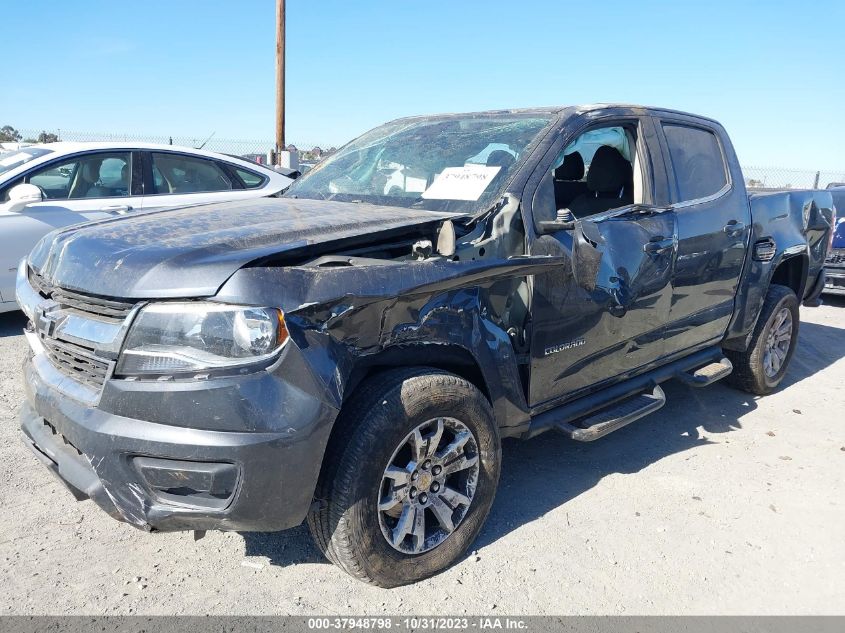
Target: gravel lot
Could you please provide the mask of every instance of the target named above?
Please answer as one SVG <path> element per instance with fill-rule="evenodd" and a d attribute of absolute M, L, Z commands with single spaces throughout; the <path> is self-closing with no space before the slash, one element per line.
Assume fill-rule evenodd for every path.
<path fill-rule="evenodd" d="M 671 382 L 665 388 L 669 402 L 663 410 L 593 444 L 581 445 L 551 433 L 526 442 L 506 441 L 502 482 L 490 519 L 474 547 L 478 551 L 438 577 L 411 587 L 385 591 L 356 582 L 323 560 L 303 527 L 277 534 L 212 533 L 196 543 L 191 534 L 146 534 L 110 519 L 90 502 L 77 503 L 18 439 L 17 414 L 22 394 L 19 364 L 25 350 L 20 314 L 0 315 L 0 587 L 0 613 L 33 614 L 484 614 L 733 614 L 845 613 L 845 299 L 828 298 L 828 306 L 802 310 L 800 345 L 783 389 L 761 400 L 720 385 L 699 391 Z"/>

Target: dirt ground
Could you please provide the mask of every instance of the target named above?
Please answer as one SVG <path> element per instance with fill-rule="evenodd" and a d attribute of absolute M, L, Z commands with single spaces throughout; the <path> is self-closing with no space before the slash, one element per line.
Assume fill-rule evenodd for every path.
<path fill-rule="evenodd" d="M 25 347 L 20 314 L 0 315 L 0 614 L 485 614 L 845 614 L 845 299 L 828 298 L 828 306 L 802 310 L 800 345 L 781 391 L 761 400 L 718 384 L 702 391 L 671 382 L 664 387 L 669 401 L 663 410 L 592 444 L 581 445 L 551 433 L 526 442 L 506 441 L 501 486 L 489 521 L 467 557 L 445 573 L 413 586 L 386 591 L 360 584 L 321 559 L 305 527 L 274 534 L 211 533 L 195 543 L 192 534 L 147 534 L 110 519 L 89 501 L 78 503 L 25 448 L 18 435 L 17 416 L 22 395 L 19 367 Z"/>

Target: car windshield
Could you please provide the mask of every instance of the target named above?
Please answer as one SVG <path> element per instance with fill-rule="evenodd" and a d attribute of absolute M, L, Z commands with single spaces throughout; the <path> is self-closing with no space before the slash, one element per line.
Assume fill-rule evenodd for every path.
<path fill-rule="evenodd" d="M 337 151 L 294 182 L 284 196 L 291 197 L 359 202 L 463 213 L 475 213 L 485 210 L 500 196 L 520 160 L 540 133 L 552 120 L 553 114 L 531 112 L 455 115 L 399 120 L 371 130 Z"/>
<path fill-rule="evenodd" d="M 39 157 L 52 152 L 51 149 L 31 147 L 18 150 L 9 151 L 0 153 L 0 175 Z"/>

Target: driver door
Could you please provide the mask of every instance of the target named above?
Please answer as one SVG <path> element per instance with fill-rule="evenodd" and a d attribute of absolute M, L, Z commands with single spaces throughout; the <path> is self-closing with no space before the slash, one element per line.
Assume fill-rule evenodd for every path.
<path fill-rule="evenodd" d="M 535 276 L 532 307 L 530 379 L 530 402 L 533 407 L 576 396 L 599 384 L 613 382 L 660 359 L 665 353 L 664 337 L 672 300 L 672 276 L 677 245 L 677 220 L 675 212 L 669 206 L 657 206 L 654 202 L 664 202 L 665 175 L 660 156 L 649 152 L 649 140 L 655 138 L 650 119 L 625 119 L 611 124 L 622 125 L 636 134 L 635 177 L 643 179 L 632 202 L 619 200 L 623 206 L 576 218 L 574 228 L 541 235 L 531 247 L 532 254 L 563 255 L 567 263 L 557 272 Z M 532 203 L 535 221 L 543 195 L 541 183 Z"/>

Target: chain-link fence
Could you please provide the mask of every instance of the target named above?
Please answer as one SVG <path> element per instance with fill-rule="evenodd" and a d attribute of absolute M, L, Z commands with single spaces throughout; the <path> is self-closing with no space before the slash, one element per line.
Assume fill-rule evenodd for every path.
<path fill-rule="evenodd" d="M 833 183 L 845 183 L 845 171 L 824 171 L 789 169 L 790 168 L 742 166 L 747 187 L 761 189 L 801 189 L 824 188 Z"/>
<path fill-rule="evenodd" d="M 274 147 L 274 140 L 250 140 L 219 138 L 215 135 L 206 138 L 182 136 L 76 132 L 61 130 L 50 132 L 26 129 L 18 131 L 21 140 L 32 142 L 47 142 L 56 140 L 69 141 L 88 141 L 145 142 L 167 144 L 191 147 L 202 147 L 207 150 L 247 157 L 265 163 L 268 152 Z M 743 171 L 747 186 L 754 189 L 793 189 L 824 188 L 833 183 L 845 183 L 845 170 L 838 171 L 805 170 L 777 167 L 744 166 Z M 315 160 L 336 149 L 315 143 L 298 142 L 290 144 L 299 149 L 301 160 Z"/>

